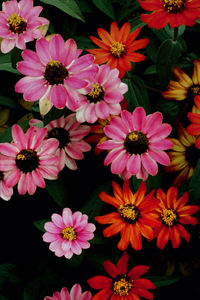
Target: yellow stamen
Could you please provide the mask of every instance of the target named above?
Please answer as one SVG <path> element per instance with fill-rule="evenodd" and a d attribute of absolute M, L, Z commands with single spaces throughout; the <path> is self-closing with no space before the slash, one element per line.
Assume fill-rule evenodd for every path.
<path fill-rule="evenodd" d="M 198 95 L 200 92 L 200 87 L 198 86 L 194 87 L 190 89 L 193 91 L 193 94 Z"/>
<path fill-rule="evenodd" d="M 129 221 L 134 221 L 138 218 L 139 212 L 136 206 L 134 205 L 128 205 L 122 206 L 124 205 L 120 205 L 119 211 L 121 216 L 126 219 L 131 220 Z"/>
<path fill-rule="evenodd" d="M 130 281 L 129 282 L 126 278 L 122 278 L 119 280 L 114 282 L 113 289 L 115 294 L 122 296 L 128 295 L 130 290 L 133 286 L 132 280 Z"/>
<path fill-rule="evenodd" d="M 162 221 L 166 224 L 165 225 L 169 226 L 173 226 L 177 221 L 177 215 L 174 209 L 163 209 L 162 214 L 161 212 L 161 217 Z"/>
<path fill-rule="evenodd" d="M 136 132 L 132 132 L 128 135 L 128 139 L 131 141 L 137 141 L 139 137 L 137 133 Z"/>
<path fill-rule="evenodd" d="M 99 97 L 100 93 L 104 92 L 103 91 L 103 88 L 101 86 L 100 87 L 98 83 L 94 83 L 93 86 L 93 90 L 87 95 L 89 96 L 93 98 L 93 99 Z"/>
<path fill-rule="evenodd" d="M 20 34 L 21 33 L 25 30 L 27 26 L 27 22 L 22 18 L 15 13 L 11 15 L 10 15 L 8 19 L 9 28 L 12 32 Z"/>
<path fill-rule="evenodd" d="M 110 49 L 111 53 L 114 57 L 118 57 L 118 58 L 122 56 L 125 53 L 126 49 L 125 51 L 125 47 L 122 43 L 114 41 L 112 44 Z"/>
<path fill-rule="evenodd" d="M 77 237 L 76 233 L 73 227 L 68 226 L 66 227 L 62 230 L 62 235 L 63 239 L 66 239 L 72 241 L 76 239 Z"/>
<path fill-rule="evenodd" d="M 170 13 L 178 13 L 176 12 L 180 11 L 185 8 L 185 0 L 163 0 L 164 4 L 164 8 Z"/>

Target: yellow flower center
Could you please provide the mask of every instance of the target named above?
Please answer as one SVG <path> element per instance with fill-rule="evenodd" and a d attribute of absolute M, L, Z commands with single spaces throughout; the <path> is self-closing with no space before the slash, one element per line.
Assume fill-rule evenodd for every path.
<path fill-rule="evenodd" d="M 113 287 L 114 293 L 121 296 L 125 296 L 129 294 L 129 292 L 133 286 L 133 280 L 130 281 L 126 279 L 126 276 L 122 277 L 121 279 L 114 282 Z"/>
<path fill-rule="evenodd" d="M 64 79 L 67 77 L 68 73 L 68 72 L 64 65 L 60 62 L 56 60 L 50 60 L 48 64 L 47 63 L 46 68 L 44 73 L 44 77 L 49 84 L 52 85 L 62 84 L 64 83 Z"/>
<path fill-rule="evenodd" d="M 165 9 L 170 13 L 174 13 L 181 12 L 185 7 L 185 0 L 163 0 L 164 5 L 163 3 Z"/>
<path fill-rule="evenodd" d="M 198 86 L 194 86 L 196 87 L 192 87 L 191 89 L 194 95 L 199 95 L 200 93 L 200 87 Z"/>
<path fill-rule="evenodd" d="M 113 56 L 118 58 L 122 56 L 126 51 L 125 47 L 122 43 L 114 41 L 111 46 L 110 51 Z"/>
<path fill-rule="evenodd" d="M 128 133 L 124 142 L 124 145 L 126 149 L 129 154 L 141 154 L 146 152 L 148 148 L 149 142 L 148 138 L 147 137 L 143 132 L 139 131 L 135 131 Z"/>
<path fill-rule="evenodd" d="M 17 154 L 16 159 L 16 164 L 19 170 L 23 172 L 24 173 L 32 172 L 34 170 L 39 166 L 39 159 L 37 155 L 37 152 L 31 149 L 23 149 Z"/>
<path fill-rule="evenodd" d="M 135 223 L 137 220 L 139 216 L 139 212 L 138 208 L 134 205 L 126 204 L 128 205 L 120 205 L 119 212 L 121 216 L 126 222 L 131 223 Z"/>
<path fill-rule="evenodd" d="M 134 132 L 131 132 L 128 137 L 129 140 L 132 141 L 138 141 L 139 136 L 138 133 Z"/>
<path fill-rule="evenodd" d="M 88 96 L 86 96 L 89 101 L 92 102 L 96 102 L 101 99 L 103 98 L 104 92 L 103 88 L 97 83 L 95 83 L 91 86 L 93 86 L 93 88 L 91 92 L 86 95 Z"/>
<path fill-rule="evenodd" d="M 177 223 L 177 214 L 175 210 L 173 209 L 163 209 L 162 213 L 161 214 L 161 218 L 164 224 L 170 227 Z"/>
<path fill-rule="evenodd" d="M 10 31 L 18 34 L 23 33 L 23 31 L 25 31 L 27 26 L 27 22 L 22 18 L 15 13 L 10 16 L 9 15 L 8 22 L 8 23 Z"/>
<path fill-rule="evenodd" d="M 66 227 L 62 230 L 62 235 L 63 239 L 66 239 L 72 241 L 76 239 L 77 237 L 77 235 L 73 227 L 68 226 Z"/>

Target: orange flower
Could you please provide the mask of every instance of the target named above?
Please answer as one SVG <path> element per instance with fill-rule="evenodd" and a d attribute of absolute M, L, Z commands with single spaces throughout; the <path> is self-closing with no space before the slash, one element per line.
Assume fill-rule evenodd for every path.
<path fill-rule="evenodd" d="M 196 225 L 197 221 L 196 217 L 189 216 L 194 213 L 200 208 L 196 205 L 185 205 L 189 199 L 187 191 L 177 200 L 177 187 L 170 187 L 165 195 L 162 189 L 158 189 L 156 197 L 160 200 L 160 203 L 156 210 L 159 217 L 163 225 L 155 229 L 155 236 L 157 236 L 157 248 L 163 249 L 169 240 L 170 239 L 172 243 L 172 248 L 178 248 L 181 241 L 180 237 L 183 237 L 188 243 L 190 240 L 190 236 L 188 232 L 187 232 L 182 224 L 189 224 Z"/>
<path fill-rule="evenodd" d="M 110 34 L 102 28 L 97 29 L 98 34 L 101 40 L 93 36 L 89 37 L 96 45 L 101 48 L 95 49 L 88 49 L 87 51 L 95 55 L 95 62 L 100 65 L 107 62 L 111 69 L 117 68 L 120 72 L 119 76 L 122 78 L 126 72 L 130 70 L 131 66 L 130 62 L 139 62 L 145 59 L 145 57 L 143 54 L 137 53 L 134 51 L 144 48 L 148 44 L 149 40 L 147 39 L 141 39 L 134 41 L 141 31 L 141 27 L 130 33 L 130 23 L 124 23 L 120 30 L 119 30 L 118 26 L 116 22 L 112 22 L 110 26 Z"/>
<path fill-rule="evenodd" d="M 101 200 L 114 206 L 117 210 L 117 212 L 113 212 L 103 216 L 94 217 L 96 221 L 102 224 L 113 224 L 103 230 L 104 237 L 110 237 L 120 232 L 121 238 L 117 246 L 121 251 L 125 250 L 130 242 L 132 247 L 136 250 L 142 250 L 142 236 L 148 239 L 154 239 L 153 227 L 160 226 L 160 222 L 155 214 L 155 209 L 158 205 L 158 201 L 154 197 L 154 191 L 145 196 L 146 190 L 146 182 L 141 182 L 140 186 L 137 192 L 134 195 L 130 190 L 128 181 L 125 181 L 123 187 L 123 191 L 117 183 L 113 182 L 113 189 L 114 197 L 109 195 L 105 192 L 101 192 L 99 196 Z"/>
<path fill-rule="evenodd" d="M 197 95 L 194 99 L 194 101 L 196 105 L 195 107 L 196 111 L 194 112 L 188 112 L 188 117 L 191 122 L 191 123 L 187 128 L 188 133 L 192 135 L 198 136 L 195 144 L 198 149 L 200 149 L 200 95 Z"/>

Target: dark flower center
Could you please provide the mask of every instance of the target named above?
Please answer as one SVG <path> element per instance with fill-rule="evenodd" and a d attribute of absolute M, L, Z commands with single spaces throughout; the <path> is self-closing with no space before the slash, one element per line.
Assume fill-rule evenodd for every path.
<path fill-rule="evenodd" d="M 114 41 L 111 46 L 110 51 L 112 56 L 116 58 L 119 58 L 123 56 L 126 52 L 125 46 L 121 43 L 116 41 Z"/>
<path fill-rule="evenodd" d="M 9 15 L 8 22 L 9 28 L 11 32 L 19 34 L 23 33 L 26 29 L 27 25 L 27 22 L 22 18 L 15 13 L 10 16 Z"/>
<path fill-rule="evenodd" d="M 46 68 L 44 73 L 44 77 L 49 84 L 52 85 L 62 84 L 64 83 L 64 79 L 68 76 L 68 72 L 67 70 L 62 63 L 56 60 L 50 60 L 48 64 L 47 63 Z"/>
<path fill-rule="evenodd" d="M 185 153 L 186 157 L 186 159 L 188 163 L 191 167 L 195 167 L 199 158 L 200 158 L 200 150 L 196 148 L 194 144 L 189 147 L 187 149 Z"/>
<path fill-rule="evenodd" d="M 35 151 L 31 149 L 23 149 L 17 154 L 16 159 L 16 164 L 19 170 L 23 172 L 24 173 L 32 172 L 34 170 L 39 166 L 39 159 L 37 155 L 36 151 Z"/>
<path fill-rule="evenodd" d="M 126 276 L 128 275 L 124 275 L 120 276 L 116 277 L 116 278 L 113 283 L 113 288 L 114 294 L 121 295 L 119 296 L 124 296 L 129 295 L 129 291 L 132 289 L 133 285 L 133 280 L 131 280 Z"/>
<path fill-rule="evenodd" d="M 120 205 L 120 206 L 119 210 L 118 210 L 121 216 L 121 217 L 125 222 L 133 224 L 134 223 L 138 220 L 140 213 L 139 215 L 139 211 L 138 209 L 135 205 L 127 204 L 125 205 Z"/>
<path fill-rule="evenodd" d="M 124 140 L 124 145 L 126 149 L 129 154 L 141 154 L 146 152 L 148 148 L 149 142 L 149 141 L 146 135 L 143 133 L 139 131 L 134 131 L 130 133 L 126 136 L 125 142 Z"/>
<path fill-rule="evenodd" d="M 98 83 L 94 83 L 93 86 L 93 88 L 91 92 L 86 96 L 89 101 L 92 102 L 96 103 L 98 101 L 103 98 L 104 94 L 104 91 L 102 87 L 101 86 L 100 87 Z"/>
<path fill-rule="evenodd" d="M 56 138 L 59 142 L 59 148 L 63 148 L 68 144 L 70 140 L 69 139 L 69 133 L 63 128 L 58 127 L 57 129 L 57 127 L 53 129 L 49 132 L 48 137 L 49 138 Z"/>
<path fill-rule="evenodd" d="M 0 172 L 0 180 L 1 182 L 4 178 L 4 174 L 1 170 Z"/>
<path fill-rule="evenodd" d="M 169 227 L 173 226 L 174 225 L 178 222 L 178 217 L 176 211 L 173 209 L 163 209 L 161 215 L 161 219 L 164 225 L 168 226 Z"/>
<path fill-rule="evenodd" d="M 77 235 L 73 227 L 68 226 L 64 228 L 61 233 L 62 234 L 62 238 L 68 240 L 72 241 L 76 239 L 77 237 Z"/>
<path fill-rule="evenodd" d="M 175 13 L 175 14 L 179 12 L 183 12 L 181 11 L 184 10 L 185 6 L 185 2 L 187 1 L 183 0 L 163 0 L 163 5 L 166 11 L 170 13 Z"/>

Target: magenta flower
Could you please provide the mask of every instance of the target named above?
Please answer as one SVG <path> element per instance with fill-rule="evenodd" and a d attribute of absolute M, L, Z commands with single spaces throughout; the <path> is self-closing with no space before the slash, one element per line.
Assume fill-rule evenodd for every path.
<path fill-rule="evenodd" d="M 123 94 L 127 92 L 128 86 L 124 83 L 122 83 L 119 77 L 119 69 L 113 69 L 112 71 L 108 65 L 98 66 L 98 71 L 94 77 L 92 77 L 88 84 L 81 92 L 85 95 L 79 103 L 76 113 L 77 120 L 82 123 L 86 121 L 90 123 L 96 122 L 98 118 L 105 120 L 111 115 L 117 115 L 121 112 L 121 107 L 119 103 L 123 100 Z"/>
<path fill-rule="evenodd" d="M 53 104 L 57 109 L 63 109 L 66 105 L 69 109 L 74 111 L 78 107 L 78 103 L 83 97 L 78 90 L 87 86 L 87 81 L 84 79 L 88 79 L 97 72 L 97 66 L 93 63 L 94 59 L 93 55 L 89 54 L 78 57 L 82 51 L 78 49 L 73 39 L 68 39 L 65 43 L 61 35 L 57 34 L 52 37 L 49 42 L 43 38 L 36 41 L 36 52 L 29 50 L 25 50 L 22 54 L 24 61 L 18 62 L 17 69 L 23 74 L 27 76 L 19 80 L 15 86 L 15 91 L 19 93 L 24 93 L 23 98 L 28 101 L 35 101 L 39 100 L 40 111 L 42 115 L 46 114 L 51 108 Z"/>
<path fill-rule="evenodd" d="M 125 179 L 129 179 L 133 174 L 139 179 L 147 180 L 148 174 L 154 176 L 158 173 L 158 168 L 157 162 L 165 166 L 170 163 L 169 156 L 163 151 L 171 148 L 173 144 L 170 140 L 166 138 L 170 133 L 172 129 L 170 125 L 162 122 L 163 118 L 161 112 L 156 112 L 147 116 L 144 109 L 141 107 L 137 107 L 132 114 L 124 109 L 121 113 L 121 117 L 117 116 L 112 117 L 109 125 L 105 126 L 104 131 L 109 140 L 105 141 L 98 145 L 98 148 L 110 150 L 103 163 L 107 166 L 107 165 L 111 164 L 111 172 L 115 174 L 121 174 Z"/>
<path fill-rule="evenodd" d="M 47 133 L 47 128 L 38 128 L 36 132 L 33 127 L 29 128 L 25 134 L 19 125 L 15 124 L 12 128 L 13 143 L 0 143 L 0 151 L 3 155 L 0 161 L 0 170 L 4 172 L 4 176 L 5 184 L 9 187 L 14 187 L 18 182 L 18 190 L 19 194 L 23 195 L 27 192 L 31 195 L 35 193 L 37 187 L 45 188 L 45 183 L 44 178 L 52 180 L 57 179 L 57 175 L 59 171 L 57 166 L 58 162 L 58 159 L 55 154 L 59 144 L 55 138 L 44 140 Z"/>
<path fill-rule="evenodd" d="M 75 284 L 71 289 L 69 294 L 68 288 L 64 287 L 61 290 L 61 292 L 55 292 L 52 297 L 47 296 L 43 299 L 46 300 L 90 300 L 92 297 L 91 293 L 88 291 L 87 291 L 83 293 L 82 292 L 81 286 L 79 284 Z"/>
<path fill-rule="evenodd" d="M 94 232 L 96 228 L 94 224 L 88 222 L 88 216 L 78 211 L 72 214 L 71 208 L 64 208 L 61 216 L 57 214 L 53 214 L 51 218 L 52 222 L 45 223 L 44 227 L 47 232 L 43 234 L 43 241 L 50 243 L 49 248 L 51 251 L 55 252 L 55 255 L 59 257 L 64 256 L 69 259 L 73 256 L 73 254 L 79 255 L 82 253 L 82 249 L 86 249 L 90 247 L 88 240 L 91 240 L 94 236 L 93 232 Z"/>
<path fill-rule="evenodd" d="M 10 199 L 13 194 L 13 188 L 9 187 L 7 187 L 7 186 L 4 179 L 4 172 L 0 170 L 0 198 L 3 198 L 1 199 L 8 201 L 6 200 L 10 200 Z M 3 155 L 0 155 L 0 163 L 2 158 L 3 160 Z"/>
<path fill-rule="evenodd" d="M 2 3 L 2 10 L 0 13 L 0 37 L 3 38 L 1 45 L 1 51 L 4 53 L 11 51 L 15 46 L 20 49 L 26 49 L 26 43 L 42 37 L 43 35 L 41 29 L 40 31 L 40 26 L 44 25 L 49 24 L 48 20 L 42 17 L 38 17 L 43 8 L 41 6 L 37 6 L 33 7 L 33 0 L 23 0 L 19 1 L 19 4 L 16 0 L 12 0 L 8 1 Z"/>
<path fill-rule="evenodd" d="M 59 142 L 59 147 L 57 150 L 56 154 L 59 158 L 59 162 L 58 166 L 59 170 L 63 169 L 65 165 L 70 169 L 75 170 L 77 169 L 77 166 L 75 160 L 80 160 L 84 158 L 83 153 L 91 150 L 91 146 L 82 139 L 90 132 L 90 127 L 86 125 L 82 125 L 78 122 L 77 122 L 75 114 L 69 114 L 66 118 L 63 116 L 56 120 L 51 121 L 46 127 L 48 131 L 48 138 L 56 138 Z"/>

